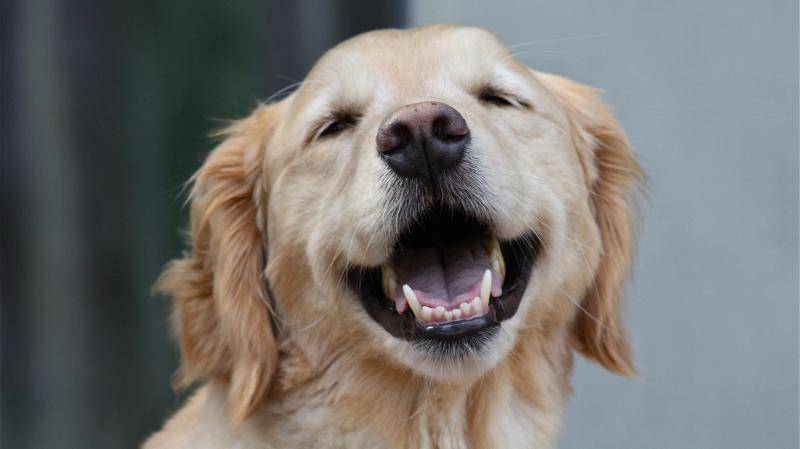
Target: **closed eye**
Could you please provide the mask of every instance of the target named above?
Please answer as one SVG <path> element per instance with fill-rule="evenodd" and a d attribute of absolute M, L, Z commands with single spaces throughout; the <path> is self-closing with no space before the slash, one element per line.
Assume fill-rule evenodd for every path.
<path fill-rule="evenodd" d="M 498 106 L 513 106 L 513 104 L 506 98 L 500 95 L 490 92 L 484 92 L 486 93 L 481 93 L 478 97 L 480 101 Z"/>
<path fill-rule="evenodd" d="M 360 117 L 358 115 L 350 113 L 335 113 L 329 118 L 321 122 L 319 126 L 315 128 L 317 130 L 312 134 L 313 138 L 309 140 L 315 140 L 331 138 L 343 133 L 348 130 L 356 126 Z"/>
<path fill-rule="evenodd" d="M 348 127 L 353 125 L 342 121 L 333 121 L 328 124 L 321 131 L 318 135 L 319 138 L 322 138 L 336 135 L 344 131 Z"/>
<path fill-rule="evenodd" d="M 503 91 L 493 86 L 485 86 L 477 91 L 476 95 L 479 101 L 483 103 L 500 107 L 515 107 L 530 108 L 530 104 L 516 96 Z"/>

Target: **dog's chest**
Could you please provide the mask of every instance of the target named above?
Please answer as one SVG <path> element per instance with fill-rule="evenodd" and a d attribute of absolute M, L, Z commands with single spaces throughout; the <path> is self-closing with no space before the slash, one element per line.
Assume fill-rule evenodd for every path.
<path fill-rule="evenodd" d="M 453 399 L 447 404 L 423 404 L 411 414 L 394 423 L 395 429 L 386 429 L 393 424 L 385 422 L 379 415 L 382 408 L 390 408 L 392 404 L 375 402 L 374 422 L 361 422 L 355 425 L 343 417 L 342 411 L 329 403 L 311 401 L 291 415 L 281 419 L 284 423 L 272 422 L 270 436 L 287 448 L 314 448 L 455 449 L 473 449 L 500 447 L 511 449 L 522 448 L 551 448 L 554 434 L 553 428 L 558 426 L 558 416 L 538 410 L 531 404 L 517 398 L 508 398 L 504 406 L 496 406 L 479 424 L 480 428 L 470 428 L 470 422 L 475 422 L 467 397 Z"/>

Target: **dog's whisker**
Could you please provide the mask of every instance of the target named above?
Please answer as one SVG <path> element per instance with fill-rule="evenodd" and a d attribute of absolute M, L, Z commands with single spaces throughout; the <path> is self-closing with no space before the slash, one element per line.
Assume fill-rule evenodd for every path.
<path fill-rule="evenodd" d="M 566 59 L 575 57 L 575 55 L 567 52 L 558 51 L 542 50 L 533 50 L 529 51 L 525 51 L 508 55 L 506 60 L 511 59 L 523 61 L 537 57 L 541 57 L 545 58 L 549 57 L 554 58 L 564 58 Z"/>
<path fill-rule="evenodd" d="M 259 102 L 262 105 L 267 105 L 279 97 L 280 95 L 290 91 L 301 86 L 304 82 L 297 82 L 286 86 L 278 90 L 272 94 L 264 100 Z"/>
<path fill-rule="evenodd" d="M 607 37 L 610 35 L 605 33 L 600 34 L 586 35 L 579 35 L 556 38 L 552 38 L 530 41 L 518 43 L 511 45 L 507 46 L 508 49 L 512 49 L 520 47 L 535 45 L 547 44 L 581 40 L 585 40 L 601 38 Z"/>

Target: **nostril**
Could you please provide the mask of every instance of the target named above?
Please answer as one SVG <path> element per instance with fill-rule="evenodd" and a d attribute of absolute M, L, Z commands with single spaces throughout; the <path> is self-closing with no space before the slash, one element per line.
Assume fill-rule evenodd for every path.
<path fill-rule="evenodd" d="M 405 122 L 400 122 L 395 125 L 395 129 L 394 131 L 403 146 L 407 145 L 413 138 L 413 134 L 411 130 Z"/>
<path fill-rule="evenodd" d="M 432 135 L 439 140 L 449 143 L 454 143 L 462 140 L 470 133 L 465 123 L 458 123 L 458 119 L 454 121 L 452 117 L 443 116 L 435 119 L 432 124 Z"/>
<path fill-rule="evenodd" d="M 433 121 L 432 126 L 432 134 L 436 137 L 440 139 L 445 140 L 450 137 L 446 131 L 446 118 L 442 117 L 438 117 Z"/>
<path fill-rule="evenodd" d="M 398 122 L 386 127 L 382 127 L 379 131 L 377 138 L 377 143 L 379 152 L 386 153 L 405 147 L 411 139 L 411 134 L 407 127 L 402 123 Z"/>
<path fill-rule="evenodd" d="M 442 110 L 440 114 L 434 118 L 431 124 L 431 132 L 434 137 L 442 141 L 449 143 L 456 143 L 462 141 L 469 133 L 469 129 L 463 117 L 455 110 L 451 108 L 447 108 Z"/>

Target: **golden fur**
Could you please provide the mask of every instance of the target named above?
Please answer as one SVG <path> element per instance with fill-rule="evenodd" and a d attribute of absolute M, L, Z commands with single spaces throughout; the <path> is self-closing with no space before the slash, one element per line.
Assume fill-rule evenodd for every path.
<path fill-rule="evenodd" d="M 617 374 L 635 373 L 621 318 L 622 288 L 632 257 L 634 208 L 632 201 L 643 176 L 618 123 L 600 101 L 595 90 L 558 76 L 528 70 L 515 61 L 494 36 L 483 30 L 451 26 L 434 26 L 417 29 L 375 31 L 350 40 L 325 54 L 298 91 L 278 103 L 263 106 L 222 133 L 223 140 L 192 179 L 190 252 L 167 266 L 156 287 L 173 298 L 173 328 L 181 344 L 181 365 L 175 379 L 178 387 L 201 386 L 163 428 L 145 443 L 145 448 L 298 448 L 302 447 L 383 448 L 552 448 L 569 388 L 573 348 Z M 381 118 L 396 108 L 421 99 L 443 100 L 459 110 L 471 126 L 497 209 L 498 234 L 509 236 L 534 228 L 546 244 L 517 314 L 505 323 L 492 354 L 442 367 L 388 334 L 367 316 L 354 294 L 343 285 L 342 272 L 347 263 L 378 264 L 387 256 L 392 229 L 385 216 L 378 179 L 383 169 L 374 153 L 374 135 Z M 325 107 L 341 104 L 368 108 L 354 134 L 333 143 L 308 144 L 307 131 Z M 469 84 L 495 78 L 519 90 L 535 106 L 529 111 L 493 111 L 473 100 Z"/>

